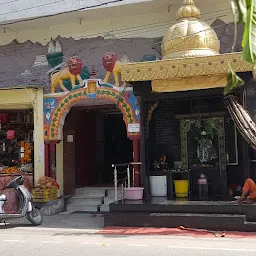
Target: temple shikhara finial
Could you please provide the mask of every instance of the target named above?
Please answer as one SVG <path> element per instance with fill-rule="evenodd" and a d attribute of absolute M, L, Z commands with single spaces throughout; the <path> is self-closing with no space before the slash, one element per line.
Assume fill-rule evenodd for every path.
<path fill-rule="evenodd" d="M 163 38 L 162 45 L 162 58 L 164 59 L 179 58 L 201 56 L 210 56 L 214 55 L 219 54 L 220 47 L 220 43 L 217 35 L 213 28 L 212 28 L 205 22 L 200 20 L 200 10 L 195 4 L 193 0 L 185 0 L 183 5 L 177 10 L 176 18 L 178 22 L 170 27 L 166 32 Z"/>
<path fill-rule="evenodd" d="M 183 6 L 179 8 L 178 12 L 177 10 L 176 18 L 178 21 L 184 19 L 200 19 L 200 11 L 195 5 L 194 1 L 192 0 L 185 0 Z"/>

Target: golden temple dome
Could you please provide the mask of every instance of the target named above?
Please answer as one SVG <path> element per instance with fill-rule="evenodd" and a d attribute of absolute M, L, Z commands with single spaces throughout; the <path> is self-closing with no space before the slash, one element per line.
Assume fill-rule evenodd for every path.
<path fill-rule="evenodd" d="M 163 37 L 162 46 L 162 59 L 179 58 L 185 57 L 200 56 L 210 56 L 214 55 L 219 54 L 220 47 L 220 43 L 217 35 L 215 31 L 206 23 L 200 20 L 200 11 L 195 5 L 193 0 L 185 0 L 184 4 L 177 12 L 176 16 L 178 23 L 170 27 Z"/>

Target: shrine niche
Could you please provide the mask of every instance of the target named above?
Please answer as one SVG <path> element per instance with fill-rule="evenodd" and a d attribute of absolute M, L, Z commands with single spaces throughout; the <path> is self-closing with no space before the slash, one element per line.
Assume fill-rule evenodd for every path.
<path fill-rule="evenodd" d="M 225 125 L 225 121 L 223 113 L 211 113 L 212 114 L 184 115 L 180 120 L 180 128 L 181 150 L 181 156 L 182 168 L 191 170 L 193 182 L 192 184 L 194 191 L 196 188 L 196 182 L 200 174 L 203 173 L 208 177 L 210 182 L 214 183 L 216 187 L 212 187 L 212 189 L 214 194 L 225 194 L 227 181 L 226 172 L 226 156 Z"/>
<path fill-rule="evenodd" d="M 188 118 L 180 120 L 181 144 L 181 158 L 182 164 L 184 169 L 191 168 L 202 168 L 211 167 L 219 169 L 224 172 L 226 168 L 225 140 L 224 117 L 208 117 L 200 118 L 200 117 L 196 119 L 194 118 L 188 119 Z"/>

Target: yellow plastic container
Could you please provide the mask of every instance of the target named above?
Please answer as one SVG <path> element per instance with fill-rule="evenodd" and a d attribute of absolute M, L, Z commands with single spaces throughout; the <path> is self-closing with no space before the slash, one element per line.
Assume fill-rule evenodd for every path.
<path fill-rule="evenodd" d="M 35 202 L 44 202 L 53 201 L 58 199 L 58 189 L 56 188 L 52 188 L 54 189 L 32 189 L 32 194 L 34 203 Z"/>
<path fill-rule="evenodd" d="M 188 197 L 188 193 L 189 185 L 188 180 L 174 180 L 175 191 L 177 199 L 178 198 L 184 198 Z"/>

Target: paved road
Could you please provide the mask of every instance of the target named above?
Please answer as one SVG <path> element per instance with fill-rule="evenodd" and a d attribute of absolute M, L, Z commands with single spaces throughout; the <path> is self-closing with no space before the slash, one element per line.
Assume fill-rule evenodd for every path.
<path fill-rule="evenodd" d="M 83 255 L 104 256 L 156 256 L 156 255 L 163 256 L 201 256 L 205 255 L 210 256 L 256 256 L 256 240 L 249 239 L 205 238 L 182 237 L 162 236 L 127 236 L 105 235 L 97 235 L 95 229 L 49 228 L 41 228 L 23 225 L 18 227 L 10 226 L 0 226 L 0 255 L 7 256 L 44 256 L 48 255 L 61 256 L 79 256 Z"/>

